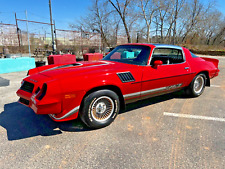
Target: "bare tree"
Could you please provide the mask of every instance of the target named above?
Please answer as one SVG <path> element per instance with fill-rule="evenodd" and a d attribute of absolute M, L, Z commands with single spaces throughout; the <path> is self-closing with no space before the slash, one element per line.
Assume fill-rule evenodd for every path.
<path fill-rule="evenodd" d="M 224 16 L 212 5 L 214 0 L 209 0 L 209 5 L 203 4 L 201 0 L 124 0 L 93 0 L 92 9 L 91 7 L 90 12 L 80 24 L 83 28 L 101 33 L 102 42 L 107 46 L 116 45 L 118 35 L 124 36 L 125 33 L 129 44 L 132 40 L 131 35 L 136 38 L 136 34 L 139 42 L 141 36 L 142 38 L 141 42 L 170 43 L 175 44 L 184 43 L 208 45 L 217 44 L 224 42 L 225 35 Z"/>
<path fill-rule="evenodd" d="M 155 23 L 157 24 L 157 28 L 159 28 L 160 34 L 160 43 L 163 43 L 164 41 L 164 33 L 166 24 L 168 17 L 168 15 L 171 9 L 171 5 L 170 0 L 158 0 L 156 4 L 157 9 L 156 13 L 157 11 L 158 18 Z"/>
<path fill-rule="evenodd" d="M 104 9 L 106 9 L 106 5 L 108 5 L 104 3 L 102 6 L 99 6 L 99 0 L 95 0 L 94 11 L 94 13 L 96 17 L 96 22 L 98 26 L 98 29 L 95 30 L 99 31 L 97 32 L 101 34 L 101 39 L 102 37 L 103 42 L 106 42 L 104 43 L 108 45 L 106 46 L 110 46 L 107 39 L 106 30 L 104 30 L 104 25 L 105 23 L 103 22 L 107 21 L 108 17 L 110 13 L 111 12 L 106 12 Z M 101 10 L 102 8 L 103 7 L 103 10 Z"/>
<path fill-rule="evenodd" d="M 173 44 L 177 43 L 176 39 L 177 31 L 177 22 L 179 15 L 180 12 L 184 4 L 185 0 L 175 0 L 174 10 L 174 14 L 173 19 L 171 25 L 173 25 L 173 35 L 172 44 Z"/>
<path fill-rule="evenodd" d="M 213 44 L 212 42 L 213 46 L 215 44 L 216 40 L 220 39 L 219 43 L 221 43 L 225 41 L 225 35 L 224 37 L 225 33 L 225 26 L 224 26 L 215 37 L 213 40 Z"/>
<path fill-rule="evenodd" d="M 128 43 L 131 43 L 131 40 L 129 28 L 127 22 L 127 18 L 129 15 L 128 8 L 132 0 L 126 0 L 123 2 L 119 2 L 119 0 L 115 0 L 116 2 L 111 1 L 113 0 L 108 0 L 115 9 L 119 15 L 123 23 L 127 37 Z"/>
<path fill-rule="evenodd" d="M 200 17 L 201 13 L 203 10 L 203 4 L 199 2 L 201 1 L 198 0 L 193 0 L 193 3 L 190 3 L 189 8 L 190 15 L 189 16 L 186 21 L 186 22 L 190 21 L 189 22 L 186 26 L 186 31 L 183 36 L 182 39 L 182 41 L 183 43 L 189 33 L 191 32 L 194 27 L 199 21 L 201 19 Z"/>
<path fill-rule="evenodd" d="M 109 30 L 111 26 L 110 23 L 111 23 L 110 18 L 111 11 L 108 10 L 108 3 L 103 0 L 94 0 L 88 14 L 83 18 L 81 18 L 81 20 L 78 25 L 75 25 L 76 28 L 88 31 L 100 33 L 103 45 L 104 46 L 110 46 L 109 39 L 110 35 Z"/>
<path fill-rule="evenodd" d="M 153 18 L 154 15 L 158 8 L 156 8 L 155 3 L 155 1 L 153 0 L 142 0 L 138 1 L 140 3 L 139 6 L 141 10 L 141 16 L 144 20 L 146 25 L 146 32 L 147 42 L 149 43 L 151 41 L 150 38 L 150 34 L 151 26 Z"/>
<path fill-rule="evenodd" d="M 112 20 L 113 25 L 112 23 L 111 26 L 110 32 L 113 32 L 113 34 L 112 34 L 110 39 L 111 41 L 110 42 L 111 46 L 116 46 L 117 44 L 118 36 L 120 27 L 120 23 L 121 19 L 117 17 L 113 17 Z"/>
<path fill-rule="evenodd" d="M 204 16 L 204 20 L 201 25 L 200 28 L 201 26 L 202 32 L 201 30 L 202 34 L 202 38 L 206 38 L 204 39 L 206 44 L 206 45 L 210 45 L 214 36 L 215 38 L 218 33 L 219 35 L 219 32 L 224 25 L 220 23 L 223 23 L 222 17 L 222 13 L 218 11 L 213 10 L 213 11 L 208 12 L 207 15 Z"/>

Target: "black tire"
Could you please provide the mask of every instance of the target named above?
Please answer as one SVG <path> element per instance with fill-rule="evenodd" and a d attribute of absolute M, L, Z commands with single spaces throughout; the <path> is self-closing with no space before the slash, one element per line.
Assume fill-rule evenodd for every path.
<path fill-rule="evenodd" d="M 206 82 L 206 75 L 202 73 L 201 73 L 197 75 L 196 75 L 192 81 L 191 83 L 186 90 L 187 95 L 191 97 L 196 97 L 200 96 L 203 92 L 205 88 Z"/>
<path fill-rule="evenodd" d="M 95 129 L 104 127 L 109 125 L 113 122 L 117 115 L 120 109 L 120 104 L 118 95 L 114 92 L 110 90 L 100 90 L 90 94 L 84 98 L 82 106 L 80 112 L 80 117 L 83 122 L 90 128 Z"/>

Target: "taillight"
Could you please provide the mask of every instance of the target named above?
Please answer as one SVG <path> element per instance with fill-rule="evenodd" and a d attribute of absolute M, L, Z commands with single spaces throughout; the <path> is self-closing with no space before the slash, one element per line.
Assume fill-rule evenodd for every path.
<path fill-rule="evenodd" d="M 45 96 L 47 89 L 47 85 L 45 82 L 42 87 L 38 93 L 36 97 L 39 101 L 40 100 Z"/>

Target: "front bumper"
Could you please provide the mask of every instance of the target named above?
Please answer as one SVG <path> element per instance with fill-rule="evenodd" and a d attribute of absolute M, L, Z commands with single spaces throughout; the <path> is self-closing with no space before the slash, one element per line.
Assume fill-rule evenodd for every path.
<path fill-rule="evenodd" d="M 19 102 L 19 103 L 23 104 L 28 107 L 29 107 L 37 114 L 48 114 L 52 119 L 53 120 L 58 122 L 62 121 L 66 121 L 76 119 L 78 116 L 79 109 L 82 99 L 86 92 L 82 91 L 78 91 L 74 93 L 61 94 L 63 93 L 59 87 L 61 85 L 56 82 L 48 82 L 44 84 L 47 86 L 46 89 L 44 96 L 40 99 L 41 92 L 43 88 L 43 82 L 41 83 L 37 83 L 30 81 L 25 81 L 24 83 L 23 81 L 21 88 L 17 91 L 17 95 L 20 97 Z M 28 85 L 25 87 L 22 85 L 24 84 Z"/>
<path fill-rule="evenodd" d="M 46 99 L 46 98 L 40 101 L 35 98 L 36 94 L 35 93 L 31 93 L 24 91 L 20 89 L 17 91 L 17 95 L 20 97 L 19 102 L 24 105 L 31 108 L 36 114 L 50 114 L 52 113 L 57 114 L 61 112 L 61 102 L 59 100 L 55 99 Z"/>
<path fill-rule="evenodd" d="M 38 100 L 35 98 L 35 94 L 31 95 L 33 94 L 27 92 L 20 89 L 17 91 L 17 95 L 20 97 L 19 102 L 20 103 L 26 106 L 31 108 L 36 114 L 48 114 L 52 120 L 56 121 L 57 122 L 72 120 L 77 118 L 78 117 L 79 107 L 81 106 L 78 106 L 68 112 L 62 112 L 62 106 L 60 101 L 56 100 L 48 100 L 48 102 L 42 102 Z"/>

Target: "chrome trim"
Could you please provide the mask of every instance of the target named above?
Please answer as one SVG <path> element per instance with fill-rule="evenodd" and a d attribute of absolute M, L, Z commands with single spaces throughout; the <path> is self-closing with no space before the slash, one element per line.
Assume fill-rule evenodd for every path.
<path fill-rule="evenodd" d="M 155 47 L 155 48 L 154 47 L 150 57 L 149 63 L 147 63 L 147 66 L 153 66 L 151 65 L 150 64 L 152 59 L 152 55 L 153 55 L 155 49 L 164 48 L 167 48 L 181 50 L 182 52 L 182 53 L 184 61 L 180 63 L 170 64 L 162 64 L 165 65 L 171 65 L 182 64 L 186 62 L 186 57 L 184 52 L 182 48 L 182 47 L 170 45 L 162 45 L 158 44 L 154 45 Z"/>
<path fill-rule="evenodd" d="M 89 65 L 91 66 L 87 65 L 84 67 L 93 67 L 107 65 L 112 64 L 114 63 L 111 63 L 100 61 L 104 63 L 96 65 Z"/>
<path fill-rule="evenodd" d="M 162 88 L 157 88 L 145 91 L 142 91 L 141 94 L 146 94 L 155 92 L 165 90 L 169 87 L 160 87 Z"/>
<path fill-rule="evenodd" d="M 132 93 L 124 95 L 122 96 L 125 98 L 132 97 L 133 96 L 137 96 L 141 94 L 141 92 L 135 92 L 137 93 Z"/>
<path fill-rule="evenodd" d="M 70 116 L 74 114 L 75 113 L 77 113 L 80 107 L 81 106 L 78 106 L 76 107 L 63 116 L 58 118 L 56 118 L 54 114 L 50 114 L 48 115 L 56 120 L 61 120 Z"/>
<path fill-rule="evenodd" d="M 183 84 L 181 83 L 179 84 L 168 86 L 162 87 L 149 90 L 138 92 L 127 94 L 122 96 L 125 98 L 125 99 L 130 97 L 134 97 L 139 95 L 143 95 L 156 92 L 160 91 L 169 90 L 176 89 L 182 86 Z"/>
<path fill-rule="evenodd" d="M 130 71 L 127 71 L 123 72 L 118 72 L 115 74 L 126 73 L 130 73 Z"/>
<path fill-rule="evenodd" d="M 182 47 L 174 45 L 162 44 L 153 44 L 155 43 L 151 44 L 158 48 L 171 48 L 178 49 L 182 50 Z"/>

